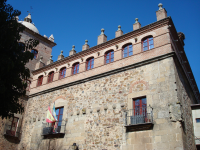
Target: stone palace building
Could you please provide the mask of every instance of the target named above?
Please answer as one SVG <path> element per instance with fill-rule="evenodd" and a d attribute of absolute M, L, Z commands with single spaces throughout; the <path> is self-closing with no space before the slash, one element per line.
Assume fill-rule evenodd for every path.
<path fill-rule="evenodd" d="M 30 61 L 27 65 L 31 72 L 30 85 L 27 89 L 27 97 L 24 97 L 20 100 L 24 101 L 25 110 L 24 114 L 15 114 L 14 118 L 1 120 L 0 129 L 0 149 L 5 150 L 73 150 L 77 149 L 82 150 L 194 150 L 196 149 L 193 125 L 191 105 L 200 104 L 200 97 L 198 88 L 184 50 L 184 43 L 185 35 L 181 32 L 177 32 L 175 27 L 171 18 L 167 16 L 167 12 L 159 3 L 159 8 L 156 12 L 157 21 L 148 25 L 142 27 L 136 18 L 133 27 L 133 31 L 124 34 L 119 25 L 115 34 L 115 38 L 108 41 L 103 29 L 98 37 L 96 46 L 90 48 L 86 39 L 81 52 L 77 53 L 73 45 L 68 57 L 64 57 L 61 51 L 57 61 L 53 62 L 51 54 L 52 48 L 55 46 L 53 34 L 49 37 L 40 35 L 38 30 L 32 22 L 30 13 L 23 21 L 18 21 L 26 27 L 22 35 L 20 42 L 21 43 L 30 38 L 38 39 L 40 43 L 35 49 L 31 50 L 34 55 L 34 59 Z M 48 105 L 52 111 L 54 104 L 58 121 L 54 123 L 46 123 Z"/>

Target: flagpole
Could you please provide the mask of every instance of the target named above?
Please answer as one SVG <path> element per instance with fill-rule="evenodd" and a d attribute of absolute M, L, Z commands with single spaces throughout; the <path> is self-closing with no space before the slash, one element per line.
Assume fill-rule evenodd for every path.
<path fill-rule="evenodd" d="M 48 121 L 48 126 L 49 128 L 50 124 Z M 50 100 L 49 102 L 49 108 L 50 106 Z"/>

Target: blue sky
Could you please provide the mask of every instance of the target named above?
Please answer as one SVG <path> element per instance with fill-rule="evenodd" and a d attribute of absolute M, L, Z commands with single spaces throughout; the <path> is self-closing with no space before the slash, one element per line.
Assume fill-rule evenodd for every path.
<path fill-rule="evenodd" d="M 21 10 L 21 14 L 19 17 L 19 21 L 28 15 L 27 11 L 32 11 L 32 19 L 35 25 L 38 29 L 41 35 L 47 35 L 48 37 L 53 33 L 57 45 L 53 49 L 52 55 L 55 62 L 62 49 L 65 57 L 69 55 L 69 51 L 72 49 L 72 45 L 75 45 L 76 52 L 80 52 L 86 38 L 90 47 L 97 45 L 97 36 L 100 35 L 101 29 L 104 27 L 108 40 L 113 39 L 118 25 L 121 25 L 124 34 L 133 30 L 132 26 L 135 21 L 135 18 L 139 18 L 139 22 L 144 26 L 156 21 L 156 12 L 158 9 L 158 4 L 162 3 L 167 12 L 168 16 L 171 16 L 177 30 L 177 32 L 183 32 L 186 38 L 184 48 L 197 83 L 198 87 L 200 86 L 200 51 L 198 38 L 200 35 L 200 31 L 199 27 L 200 23 L 200 0 L 151 0 L 141 0 L 143 1 L 135 0 L 8 0 L 7 3 L 12 5 L 16 9 Z"/>

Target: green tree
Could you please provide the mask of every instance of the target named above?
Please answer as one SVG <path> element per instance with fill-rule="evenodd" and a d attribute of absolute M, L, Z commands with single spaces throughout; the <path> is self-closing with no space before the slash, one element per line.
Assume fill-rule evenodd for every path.
<path fill-rule="evenodd" d="M 29 69 L 24 66 L 28 63 L 30 59 L 33 59 L 33 55 L 30 51 L 31 49 L 39 44 L 39 41 L 32 39 L 25 42 L 25 44 L 19 44 L 20 37 L 20 32 L 24 32 L 25 27 L 16 21 L 16 16 L 20 16 L 21 12 L 17 10 L 14 10 L 12 6 L 6 3 L 7 0 L 0 0 L 0 117 L 4 118 L 13 116 L 14 113 L 22 113 L 24 110 L 22 103 L 19 102 L 19 98 L 25 96 L 27 84 L 26 81 L 30 77 L 30 73 Z"/>

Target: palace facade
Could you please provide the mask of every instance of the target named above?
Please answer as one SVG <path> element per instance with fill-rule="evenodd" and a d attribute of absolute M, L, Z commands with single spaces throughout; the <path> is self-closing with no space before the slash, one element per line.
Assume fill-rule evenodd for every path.
<path fill-rule="evenodd" d="M 31 71 L 30 87 L 27 90 L 27 97 L 23 99 L 25 108 L 24 115 L 16 114 L 14 118 L 2 120 L 0 140 L 0 149 L 36 150 L 37 149 L 43 150 L 48 149 L 69 150 L 73 149 L 86 150 L 181 150 L 196 150 L 191 105 L 200 103 L 200 98 L 199 91 L 197 86 L 184 49 L 184 42 L 185 36 L 182 32 L 177 32 L 175 27 L 171 18 L 167 16 L 167 12 L 159 3 L 159 9 L 156 13 L 157 21 L 142 27 L 136 17 L 132 32 L 124 34 L 119 25 L 115 34 L 115 38 L 108 41 L 103 29 L 98 37 L 96 46 L 90 48 L 86 39 L 81 52 L 77 53 L 73 45 L 68 57 L 64 57 L 62 50 L 56 62 L 53 62 L 51 54 L 53 45 L 55 46 L 53 34 L 49 38 L 40 35 L 38 30 L 32 23 L 30 14 L 21 22 L 27 29 L 22 33 L 21 44 L 27 39 L 32 38 L 39 40 L 40 43 L 32 52 L 35 58 L 26 65 Z M 46 123 L 46 119 L 48 107 L 52 110 L 55 104 L 57 122 L 53 123 Z"/>

